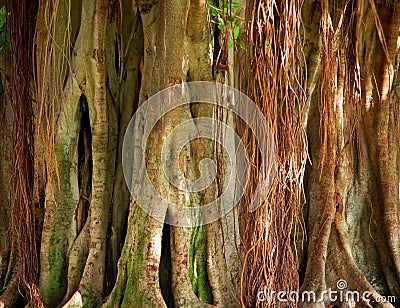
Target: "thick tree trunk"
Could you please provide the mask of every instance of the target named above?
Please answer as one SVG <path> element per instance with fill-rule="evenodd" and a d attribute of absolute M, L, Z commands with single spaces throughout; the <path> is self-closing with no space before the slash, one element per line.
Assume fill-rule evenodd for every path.
<path fill-rule="evenodd" d="M 327 297 L 327 290 L 369 292 L 372 307 L 393 307 L 397 304 L 378 302 L 384 296 L 393 296 L 400 300 L 399 200 L 400 188 L 400 90 L 398 86 L 400 7 L 399 1 L 367 0 L 339 1 L 270 1 L 142 0 L 40 1 L 37 10 L 25 20 L 9 18 L 13 48 L 33 45 L 35 61 L 31 60 L 32 50 L 1 54 L 0 124 L 1 129 L 0 162 L 0 307 L 19 307 L 28 303 L 41 306 L 35 294 L 38 285 L 44 307 L 311 307 L 365 307 L 368 303 L 334 300 Z M 252 99 L 264 115 L 275 142 L 276 174 L 270 191 L 264 190 L 266 200 L 252 213 L 249 208 L 261 175 L 261 154 L 265 151 L 247 126 L 229 111 L 203 102 L 182 105 L 167 114 L 155 125 L 152 112 L 129 124 L 133 115 L 151 96 L 168 87 L 192 81 L 218 81 L 239 89 Z M 237 148 L 232 134 L 220 127 L 215 127 L 215 140 L 195 139 L 180 150 L 178 142 L 166 143 L 168 135 L 183 122 L 197 118 L 219 119 L 237 131 L 244 142 L 250 158 L 249 181 L 237 190 L 245 193 L 239 205 L 223 218 L 205 225 L 186 227 L 165 224 L 170 214 L 164 207 L 157 208 L 158 220 L 148 214 L 130 193 L 128 187 L 140 187 L 142 196 L 151 196 L 150 188 L 143 184 L 147 175 L 156 190 L 171 202 L 183 207 L 197 207 L 211 202 L 223 193 L 226 173 L 236 174 L 239 163 L 230 159 L 221 146 Z M 174 176 L 173 159 L 188 180 L 202 178 L 201 160 L 211 158 L 216 163 L 217 177 L 206 190 L 190 193 L 176 188 L 172 182 L 185 185 L 186 179 Z M 133 176 L 123 174 L 124 136 L 133 136 Z M 22 218 L 31 231 L 25 238 L 9 232 L 12 218 Z M 36 21 L 36 33 L 28 44 L 18 40 L 18 30 L 29 29 L 29 19 Z M 283 302 L 267 291 L 300 292 L 300 301 Z M 24 79 L 14 72 L 34 65 L 34 80 Z M 32 154 L 34 173 L 16 176 Z M 23 161 L 11 156 L 25 145 L 31 149 Z M 36 234 L 38 249 L 27 252 L 23 247 Z M 314 292 L 319 302 L 301 301 L 302 292 Z M 35 99 L 17 102 L 17 88 Z M 21 135 L 13 127 L 31 128 L 29 135 Z M 24 266 L 37 259 L 40 263 L 29 272 Z M 160 161 L 164 153 L 169 159 L 165 171 Z M 22 180 L 28 185 L 16 193 L 15 188 Z M 30 110 L 33 116 L 23 120 L 18 116 Z M 151 127 L 153 131 L 145 141 L 143 131 Z M 147 199 L 149 209 L 155 204 L 156 197 Z M 235 38 L 235 25 L 239 25 L 240 35 Z M 146 152 L 140 151 L 144 141 L 148 143 Z M 28 212 L 14 214 L 25 205 Z M 201 220 L 205 217 L 192 216 L 190 220 Z M 10 198 L 20 194 L 26 198 Z"/>

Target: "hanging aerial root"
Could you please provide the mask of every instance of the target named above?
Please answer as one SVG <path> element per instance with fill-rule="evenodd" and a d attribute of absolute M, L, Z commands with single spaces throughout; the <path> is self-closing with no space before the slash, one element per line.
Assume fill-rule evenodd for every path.
<path fill-rule="evenodd" d="M 301 208 L 304 203 L 303 188 L 302 184 L 307 155 L 307 144 L 304 127 L 303 110 L 306 102 L 305 87 L 306 83 L 302 45 L 300 34 L 301 24 L 301 1 L 255 1 L 253 7 L 251 1 L 246 4 L 253 9 L 246 18 L 252 25 L 248 28 L 250 68 L 248 94 L 262 111 L 273 134 L 276 147 L 276 177 L 270 191 L 263 192 L 268 197 L 262 206 L 253 213 L 247 212 L 258 180 L 259 172 L 259 152 L 266 150 L 259 148 L 254 137 L 245 127 L 239 127 L 240 133 L 244 136 L 252 161 L 248 186 L 242 205 L 241 228 L 241 240 L 244 257 L 240 288 L 240 300 L 242 305 L 248 307 L 276 306 L 295 307 L 296 303 L 279 303 L 274 297 L 262 302 L 256 295 L 266 290 L 291 292 L 298 290 L 298 260 L 294 237 L 302 226 Z"/>
<path fill-rule="evenodd" d="M 18 256 L 17 273 L 18 280 L 25 293 L 32 307 L 43 307 L 40 297 L 37 284 L 38 272 L 38 249 L 36 239 L 36 226 L 33 201 L 34 173 L 32 168 L 34 160 L 34 125 L 33 121 L 34 113 L 32 94 L 33 78 L 33 44 L 35 17 L 37 10 L 37 5 L 36 1 L 11 0 L 6 4 L 10 15 L 11 53 L 12 69 L 11 73 L 12 89 L 11 93 L 14 113 L 14 141 L 12 185 L 12 204 L 11 221 L 12 235 L 17 241 Z"/>

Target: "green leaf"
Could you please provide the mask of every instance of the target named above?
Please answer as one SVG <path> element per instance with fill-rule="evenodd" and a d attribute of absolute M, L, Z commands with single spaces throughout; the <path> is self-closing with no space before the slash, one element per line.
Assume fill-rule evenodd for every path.
<path fill-rule="evenodd" d="M 6 13 L 4 12 L 2 12 L 4 7 L 3 6 L 0 10 L 0 28 L 2 28 L 6 22 Z"/>
<path fill-rule="evenodd" d="M 238 25 L 234 24 L 234 40 L 237 40 L 239 36 L 240 32 L 240 29 Z"/>
<path fill-rule="evenodd" d="M 6 21 L 9 14 L 10 13 L 7 14 L 5 5 L 0 8 L 0 53 L 5 51 L 9 49 L 10 47 L 10 37 L 9 33 L 6 28 Z"/>
<path fill-rule="evenodd" d="M 230 39 L 228 42 L 228 48 L 232 48 L 233 47 L 233 43 Z"/>
<path fill-rule="evenodd" d="M 230 3 L 231 7 L 235 8 L 239 7 L 239 3 L 237 2 L 232 2 Z"/>
<path fill-rule="evenodd" d="M 218 15 L 216 22 L 217 22 L 218 28 L 219 30 L 223 31 L 224 29 L 224 21 L 220 15 Z"/>

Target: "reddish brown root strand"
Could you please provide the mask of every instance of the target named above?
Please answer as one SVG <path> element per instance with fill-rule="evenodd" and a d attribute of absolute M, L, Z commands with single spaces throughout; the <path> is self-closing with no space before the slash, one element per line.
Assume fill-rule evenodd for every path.
<path fill-rule="evenodd" d="M 277 174 L 270 192 L 264 192 L 268 197 L 264 204 L 253 213 L 248 213 L 248 206 L 258 182 L 258 167 L 251 167 L 247 193 L 242 204 L 241 229 L 241 240 L 244 259 L 240 287 L 240 299 L 243 306 L 250 307 L 258 307 L 267 304 L 258 301 L 256 295 L 265 288 L 286 291 L 298 290 L 298 259 L 293 237 L 301 223 L 301 207 L 304 202 L 302 183 L 307 154 L 307 147 L 303 122 L 303 111 L 306 101 L 305 92 L 305 75 L 301 68 L 302 54 L 300 39 L 301 15 L 301 3 L 296 1 L 290 2 L 282 2 L 246 1 L 250 11 L 247 17 L 251 25 L 248 31 L 249 43 L 252 47 L 248 49 L 251 63 L 249 70 L 248 94 L 264 113 L 273 135 L 276 147 Z M 248 142 L 247 149 L 249 153 L 253 153 L 252 166 L 259 166 L 257 153 L 266 149 L 259 149 L 255 139 L 247 129 L 239 127 L 240 132 Z M 281 303 L 275 301 L 271 304 L 280 307 Z M 296 303 L 287 303 L 291 307 L 295 307 Z"/>
<path fill-rule="evenodd" d="M 33 119 L 34 115 L 32 94 L 33 84 L 33 40 L 35 28 L 35 17 L 37 9 L 37 1 L 12 0 L 7 2 L 7 8 L 10 13 L 11 58 L 12 65 L 11 76 L 11 94 L 14 113 L 14 141 L 12 187 L 13 196 L 12 200 L 11 223 L 12 234 L 17 239 L 18 257 L 18 281 L 25 290 L 29 301 L 33 307 L 42 307 L 37 285 L 38 271 L 38 252 L 36 240 L 36 228 L 33 198 L 34 176 L 33 166 L 34 162 L 34 128 Z"/>

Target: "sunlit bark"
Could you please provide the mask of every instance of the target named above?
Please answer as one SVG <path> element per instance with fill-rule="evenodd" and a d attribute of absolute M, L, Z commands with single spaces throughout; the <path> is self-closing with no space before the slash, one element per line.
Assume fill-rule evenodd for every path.
<path fill-rule="evenodd" d="M 220 31 L 210 15 L 210 6 L 223 4 L 202 0 L 141 0 L 51 1 L 39 0 L 37 15 L 31 16 L 36 22 L 36 32 L 31 38 L 34 43 L 34 79 L 30 84 L 35 99 L 32 103 L 34 154 L 31 203 L 36 222 L 39 268 L 37 279 L 41 300 L 46 307 L 287 307 L 274 297 L 271 302 L 258 300 L 257 293 L 267 288 L 276 291 L 314 291 L 318 298 L 329 289 L 336 290 L 339 279 L 347 280 L 349 290 L 370 291 L 373 299 L 391 295 L 400 300 L 399 200 L 400 186 L 400 89 L 397 85 L 400 18 L 400 2 L 379 0 L 329 1 L 239 1 L 233 12 L 240 29 L 240 37 L 228 48 L 230 25 Z M 253 99 L 265 115 L 276 142 L 277 176 L 267 199 L 256 212 L 247 212 L 259 170 L 257 143 L 231 114 L 203 103 L 182 106 L 167 115 L 155 127 L 148 141 L 146 165 L 140 165 L 140 150 L 134 153 L 136 164 L 132 184 L 140 186 L 146 171 L 158 190 L 180 206 L 199 206 L 214 200 L 221 188 L 216 181 L 206 190 L 188 196 L 168 182 L 159 165 L 163 143 L 170 132 L 183 121 L 197 117 L 219 117 L 239 131 L 250 151 L 252 177 L 241 204 L 225 217 L 208 225 L 189 228 L 167 225 L 146 214 L 130 195 L 122 167 L 122 144 L 128 124 L 138 107 L 158 91 L 181 82 L 214 80 L 239 88 Z M 13 191 L 16 167 L 11 156 L 18 136 L 13 129 L 15 115 L 23 110 L 13 110 L 11 70 L 17 56 L 7 51 L 1 54 L 0 123 L 0 262 L 0 307 L 21 307 L 33 299 L 28 283 L 21 283 L 18 263 L 26 252 L 16 250 L 22 239 L 9 237 Z M 185 174 L 192 180 L 200 177 L 199 162 L 205 157 L 214 158 L 224 169 L 227 158 L 211 140 L 196 140 L 183 149 Z M 326 297 L 322 303 L 288 303 L 292 307 L 349 307 L 349 303 L 332 302 Z M 136 122 L 135 145 L 140 148 L 143 128 L 152 125 L 150 118 L 141 118 Z M 232 136 L 221 131 L 223 143 L 235 146 Z M 389 303 L 379 303 L 376 307 L 394 307 Z"/>

